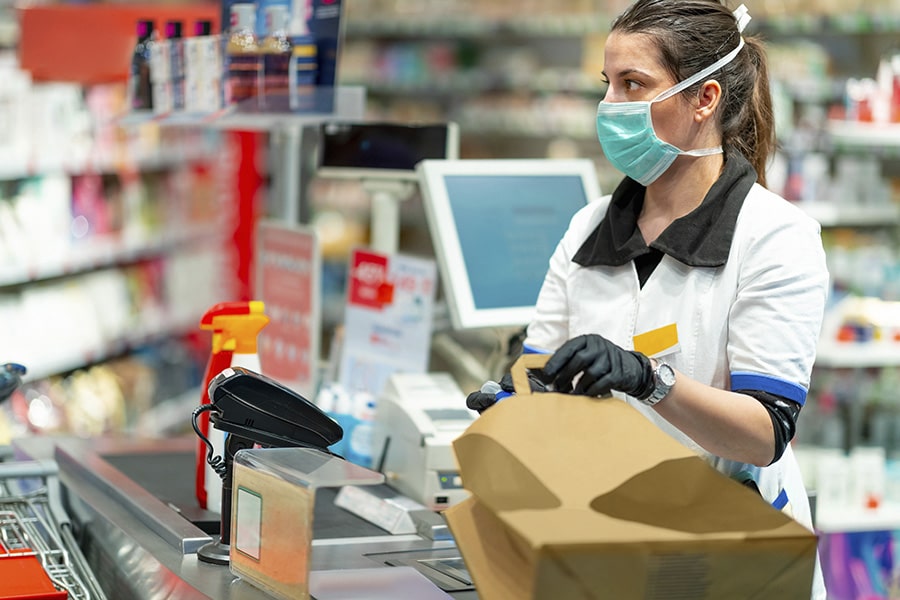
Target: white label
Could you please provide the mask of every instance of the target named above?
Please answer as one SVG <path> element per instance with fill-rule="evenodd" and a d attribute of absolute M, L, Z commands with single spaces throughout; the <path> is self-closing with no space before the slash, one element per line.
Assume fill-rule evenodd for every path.
<path fill-rule="evenodd" d="M 243 487 L 239 487 L 237 491 L 236 506 L 236 528 L 234 540 L 234 545 L 237 550 L 257 560 L 260 560 L 262 508 L 262 501 L 261 496 Z"/>

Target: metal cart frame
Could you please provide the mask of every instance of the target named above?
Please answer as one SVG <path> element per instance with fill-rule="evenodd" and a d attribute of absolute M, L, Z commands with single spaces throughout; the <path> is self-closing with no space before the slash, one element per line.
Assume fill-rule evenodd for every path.
<path fill-rule="evenodd" d="M 34 461 L 4 462 L 0 454 L 0 561 L 13 557 L 36 556 L 53 584 L 59 591 L 65 591 L 71 600 L 106 600 L 97 580 L 92 573 L 76 541 L 70 520 L 62 505 L 61 488 L 58 477 L 58 467 L 55 461 Z"/>

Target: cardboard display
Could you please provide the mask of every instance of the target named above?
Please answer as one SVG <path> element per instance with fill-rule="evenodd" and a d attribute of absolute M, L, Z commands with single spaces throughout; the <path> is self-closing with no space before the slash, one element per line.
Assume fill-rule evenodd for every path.
<path fill-rule="evenodd" d="M 220 32 L 219 3 L 204 1 L 194 3 L 118 3 L 106 2 L 90 4 L 35 3 L 17 8 L 20 33 L 18 44 L 18 58 L 22 69 L 28 71 L 34 81 L 70 82 L 88 85 L 127 81 L 136 38 L 136 24 L 139 19 L 153 19 L 159 32 L 167 19 L 183 21 L 186 31 L 193 31 L 194 22 L 201 19 L 211 21 L 214 34 Z"/>
<path fill-rule="evenodd" d="M 618 399 L 530 392 L 525 368 L 541 368 L 548 355 L 523 355 L 512 369 L 517 393 L 489 409 L 453 443 L 464 485 L 473 496 L 444 513 L 482 600 L 517 599 L 617 599 L 634 598 L 675 599 L 810 598 L 816 554 L 816 535 L 763 500 L 757 493 L 721 474 L 693 452 L 666 434 L 632 407 Z"/>
<path fill-rule="evenodd" d="M 350 485 L 376 485 L 384 482 L 384 475 L 364 468 L 314 448 L 290 447 L 242 449 L 236 452 L 234 459 L 230 551 L 230 569 L 234 575 L 280 600 L 309 600 L 312 582 L 311 565 L 314 511 L 317 489 L 323 487 L 340 487 Z M 319 581 L 320 592 L 326 593 L 327 587 Z"/>

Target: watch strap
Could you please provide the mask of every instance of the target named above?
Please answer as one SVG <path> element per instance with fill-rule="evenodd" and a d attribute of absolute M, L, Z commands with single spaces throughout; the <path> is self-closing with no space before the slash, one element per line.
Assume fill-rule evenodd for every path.
<path fill-rule="evenodd" d="M 647 397 L 639 400 L 646 405 L 650 406 L 654 406 L 667 396 L 674 384 L 675 383 L 666 383 L 660 375 L 660 370 L 666 370 L 671 375 L 675 374 L 670 365 L 658 360 L 656 366 L 652 371 L 653 390 Z"/>

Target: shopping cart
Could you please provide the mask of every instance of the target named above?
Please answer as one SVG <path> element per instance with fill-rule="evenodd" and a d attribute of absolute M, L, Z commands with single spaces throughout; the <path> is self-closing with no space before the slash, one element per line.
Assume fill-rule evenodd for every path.
<path fill-rule="evenodd" d="M 0 445 L 0 600 L 7 598 L 28 598 L 52 600 L 103 600 L 104 596 L 75 539 L 70 521 L 62 504 L 61 486 L 58 477 L 58 467 L 55 461 L 9 461 L 13 454 L 8 446 Z M 10 396 L 20 384 L 26 371 L 25 367 L 16 363 L 0 364 L 0 403 Z"/>
<path fill-rule="evenodd" d="M 6 573 L 0 580 L 0 599 L 8 597 L 12 593 L 30 592 L 35 598 L 83 600 L 103 600 L 104 596 L 75 539 L 71 524 L 62 505 L 61 488 L 58 476 L 58 467 L 54 461 L 0 462 L 0 572 Z"/>

